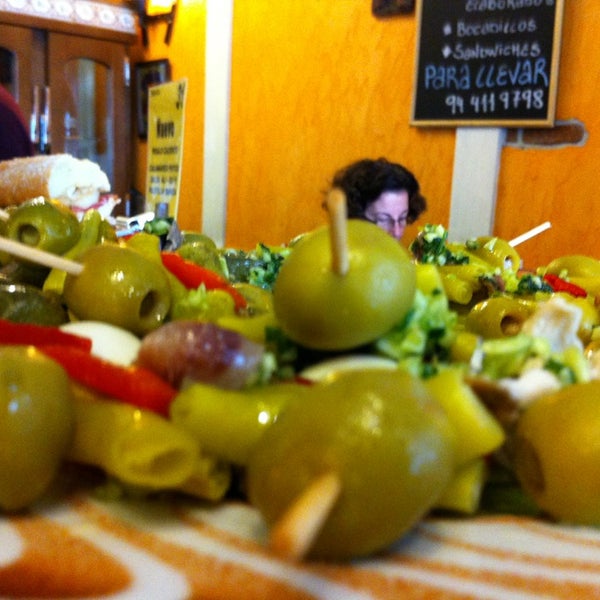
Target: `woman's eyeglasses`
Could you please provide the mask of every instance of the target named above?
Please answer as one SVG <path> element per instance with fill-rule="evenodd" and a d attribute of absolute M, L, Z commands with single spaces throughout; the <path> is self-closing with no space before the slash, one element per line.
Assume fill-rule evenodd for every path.
<path fill-rule="evenodd" d="M 399 227 L 405 227 L 407 223 L 407 215 L 402 216 L 397 219 L 393 218 L 391 215 L 383 214 L 373 215 L 372 219 L 367 217 L 367 220 L 378 225 L 378 226 L 389 230 L 393 229 L 396 223 Z"/>

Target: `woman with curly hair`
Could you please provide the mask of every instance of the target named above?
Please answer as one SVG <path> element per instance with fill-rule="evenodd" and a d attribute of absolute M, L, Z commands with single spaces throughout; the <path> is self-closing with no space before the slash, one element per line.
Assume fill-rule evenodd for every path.
<path fill-rule="evenodd" d="M 372 221 L 398 240 L 402 238 L 406 225 L 414 222 L 427 208 L 426 199 L 421 195 L 418 182 L 413 174 L 400 164 L 391 162 L 384 158 L 374 159 L 363 159 L 346 166 L 335 173 L 332 183 L 332 187 L 337 187 L 344 191 L 347 201 L 348 217 Z"/>

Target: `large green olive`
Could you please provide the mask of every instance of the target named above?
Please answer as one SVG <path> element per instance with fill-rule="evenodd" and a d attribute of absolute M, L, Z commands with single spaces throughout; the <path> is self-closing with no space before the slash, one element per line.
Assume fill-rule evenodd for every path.
<path fill-rule="evenodd" d="M 528 406 L 518 422 L 514 443 L 514 464 L 516 473 L 525 491 L 529 493 L 541 509 L 558 520 L 598 526 L 600 521 L 600 381 L 594 380 L 586 383 L 571 385 L 551 394 L 541 397 Z"/>
<path fill-rule="evenodd" d="M 406 533 L 436 502 L 453 475 L 456 443 L 455 432 L 442 408 L 428 392 L 421 380 L 398 370 L 357 370 L 340 373 L 333 381 L 313 384 L 299 401 L 288 404 L 279 417 L 260 438 L 250 456 L 247 478 L 249 500 L 260 510 L 268 524 L 274 525 L 290 506 L 315 479 L 327 473 L 333 473 L 341 479 L 341 493 L 309 553 L 313 558 L 346 559 L 383 549 Z"/>
<path fill-rule="evenodd" d="M 416 285 L 415 267 L 407 251 L 391 236 L 377 226 L 366 221 L 350 220 L 347 225 L 348 269 L 345 274 L 337 274 L 332 267 L 332 253 L 329 226 L 319 229 L 303 237 L 297 244 L 280 269 L 273 292 L 275 314 L 284 332 L 293 340 L 310 348 L 325 350 L 349 349 L 373 341 L 402 320 L 412 306 Z"/>
<path fill-rule="evenodd" d="M 63 254 L 78 241 L 80 234 L 80 224 L 75 214 L 65 205 L 58 201 L 38 197 L 20 205 L 11 212 L 6 227 L 6 236 L 12 239 L 33 247 L 56 254 Z"/>
<path fill-rule="evenodd" d="M 72 438 L 74 419 L 69 378 L 66 373 L 57 363 L 46 357 L 31 346 L 0 346 L 0 509 L 9 511 L 21 509 L 29 505 L 42 495 L 53 479 Z"/>
<path fill-rule="evenodd" d="M 78 319 L 103 321 L 124 328 L 138 335 L 142 335 L 156 328 L 162 324 L 169 310 L 171 303 L 171 295 L 168 278 L 163 267 L 135 250 L 116 244 L 106 243 L 90 248 L 80 258 L 84 268 L 79 275 L 68 275 L 65 281 L 63 295 L 68 308 Z"/>

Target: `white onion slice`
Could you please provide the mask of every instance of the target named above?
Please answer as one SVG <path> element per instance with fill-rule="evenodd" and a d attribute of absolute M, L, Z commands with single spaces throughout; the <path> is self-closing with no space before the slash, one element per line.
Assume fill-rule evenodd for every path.
<path fill-rule="evenodd" d="M 59 326 L 63 331 L 92 339 L 92 345 L 91 354 L 117 364 L 125 366 L 131 365 L 137 357 L 141 342 L 139 338 L 129 331 L 105 322 L 95 321 L 74 321 Z"/>
<path fill-rule="evenodd" d="M 299 374 L 303 378 L 312 381 L 321 381 L 333 379 L 341 372 L 350 370 L 367 369 L 393 369 L 397 368 L 397 363 L 393 360 L 388 358 L 372 355 L 349 355 L 329 359 L 306 368 Z"/>

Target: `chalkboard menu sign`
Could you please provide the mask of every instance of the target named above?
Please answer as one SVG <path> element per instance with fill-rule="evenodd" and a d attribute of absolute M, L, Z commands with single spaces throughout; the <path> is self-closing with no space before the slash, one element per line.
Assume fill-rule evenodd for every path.
<path fill-rule="evenodd" d="M 555 109 L 563 9 L 563 0 L 420 0 L 418 10 L 417 46 L 412 118 L 412 125 L 540 126 L 553 124 Z"/>

